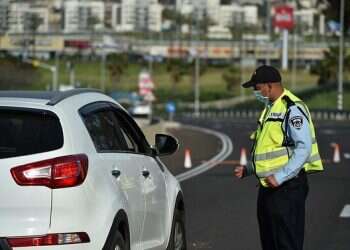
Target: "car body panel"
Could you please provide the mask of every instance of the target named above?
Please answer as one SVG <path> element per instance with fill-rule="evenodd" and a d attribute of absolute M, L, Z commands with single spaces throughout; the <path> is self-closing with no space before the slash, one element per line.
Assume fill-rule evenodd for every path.
<path fill-rule="evenodd" d="M 70 249 L 91 250 L 102 249 L 117 213 L 122 209 L 126 213 L 129 223 L 131 250 L 154 249 L 165 249 L 169 240 L 176 197 L 181 191 L 180 186 L 176 179 L 156 157 L 139 153 L 97 153 L 83 120 L 78 109 L 95 102 L 109 102 L 126 112 L 120 105 L 111 98 L 100 93 L 84 93 L 65 99 L 53 106 L 45 105 L 49 100 L 22 98 L 0 98 L 0 106 L 8 106 L 47 110 L 56 114 L 60 121 L 64 136 L 64 146 L 58 150 L 34 155 L 19 157 L 8 160 L 0 170 L 0 183 L 7 183 L 5 192 L 0 192 L 0 198 L 11 199 L 11 193 L 23 192 L 23 197 L 15 202 L 0 205 L 0 237 L 43 235 L 51 233 L 86 232 L 90 238 L 90 243 L 57 246 L 37 247 L 25 247 L 29 250 L 49 249 L 54 250 Z M 84 182 L 80 185 L 75 187 L 52 190 L 45 187 L 20 187 L 13 180 L 9 172 L 10 167 L 37 161 L 73 154 L 85 154 L 88 158 L 88 173 Z M 150 179 L 146 178 L 141 174 L 144 169 L 150 170 Z M 121 175 L 117 178 L 112 175 L 112 170 L 121 170 Z M 15 250 L 24 248 L 14 248 Z"/>

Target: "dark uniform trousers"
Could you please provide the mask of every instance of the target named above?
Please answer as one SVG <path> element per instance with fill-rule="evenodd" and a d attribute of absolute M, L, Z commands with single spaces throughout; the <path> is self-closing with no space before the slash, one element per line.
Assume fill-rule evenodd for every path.
<path fill-rule="evenodd" d="M 308 184 L 307 177 L 303 169 L 296 177 L 287 181 L 277 188 L 265 188 L 261 186 L 259 189 L 257 209 L 261 243 L 263 250 L 303 250 L 305 219 L 305 203 L 308 192 Z"/>

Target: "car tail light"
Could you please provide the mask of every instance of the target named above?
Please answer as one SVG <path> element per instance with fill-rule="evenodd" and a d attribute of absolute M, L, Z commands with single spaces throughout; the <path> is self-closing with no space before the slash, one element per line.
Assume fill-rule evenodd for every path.
<path fill-rule="evenodd" d="M 18 185 L 25 186 L 44 186 L 48 187 L 52 189 L 65 188 L 70 187 L 77 186 L 84 182 L 87 174 L 88 168 L 88 160 L 87 156 L 83 154 L 73 155 L 60 157 L 24 165 L 15 167 L 11 169 L 11 173 L 14 179 Z"/>
<path fill-rule="evenodd" d="M 42 236 L 21 237 L 17 237 L 7 238 L 7 241 L 11 248 L 12 247 L 22 247 L 39 246 L 62 245 L 69 244 L 73 244 L 86 243 L 90 242 L 90 239 L 87 233 L 83 232 L 80 232 L 76 233 L 70 233 L 50 234 Z"/>

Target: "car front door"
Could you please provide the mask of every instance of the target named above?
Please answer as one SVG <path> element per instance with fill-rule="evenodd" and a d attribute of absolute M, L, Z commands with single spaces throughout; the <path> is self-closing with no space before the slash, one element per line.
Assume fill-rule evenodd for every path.
<path fill-rule="evenodd" d="M 84 108 L 81 112 L 83 119 L 96 148 L 99 165 L 102 169 L 98 169 L 98 175 L 103 175 L 104 185 L 108 182 L 106 190 L 112 189 L 111 195 L 122 194 L 127 203 L 126 207 L 129 223 L 129 228 L 131 235 L 131 249 L 142 249 L 142 237 L 146 206 L 145 198 L 141 190 L 141 182 L 143 182 L 142 169 L 140 162 L 136 154 L 138 150 L 137 146 L 125 135 L 122 124 L 119 118 L 116 114 L 116 109 L 108 103 L 98 103 Z M 121 197 L 111 197 L 117 201 Z"/>
<path fill-rule="evenodd" d="M 167 221 L 166 215 L 168 210 L 167 196 L 164 169 L 163 165 L 159 161 L 159 160 L 152 156 L 152 153 L 143 133 L 132 119 L 126 114 L 121 112 L 117 112 L 117 116 L 126 139 L 126 141 L 130 141 L 131 148 L 135 148 L 135 158 L 140 163 L 142 170 L 141 191 L 145 197 L 146 207 L 146 212 L 142 235 L 142 249 L 164 249 L 165 239 L 166 241 L 165 229 Z"/>
<path fill-rule="evenodd" d="M 166 226 L 167 220 L 166 216 L 168 209 L 166 186 L 165 182 L 163 166 L 154 157 L 148 156 L 143 156 L 142 164 L 143 170 L 149 172 L 149 176 L 141 183 L 141 189 L 144 194 L 146 202 L 146 219 L 145 219 L 143 235 L 142 237 L 144 241 L 144 249 L 164 249 L 164 246 L 166 238 Z"/>

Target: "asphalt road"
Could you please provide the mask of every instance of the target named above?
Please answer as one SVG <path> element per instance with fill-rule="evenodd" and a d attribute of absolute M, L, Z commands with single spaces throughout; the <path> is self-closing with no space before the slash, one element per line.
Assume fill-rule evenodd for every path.
<path fill-rule="evenodd" d="M 225 162 L 204 173 L 181 183 L 185 197 L 186 209 L 188 250 L 203 249 L 232 250 L 260 250 L 260 243 L 256 216 L 257 180 L 253 177 L 240 180 L 233 177 L 233 162 Z M 340 124 L 330 123 L 316 125 L 321 155 L 325 163 L 325 172 L 321 174 L 316 174 L 309 176 L 310 191 L 307 202 L 307 209 L 306 230 L 304 250 L 350 250 L 350 218 L 340 218 L 340 214 L 346 204 L 350 204 L 350 159 L 348 159 L 350 151 L 350 124 Z M 225 120 L 210 121 L 206 120 L 185 120 L 180 122 L 216 130 L 226 134 L 232 139 L 234 149 L 232 154 L 226 161 L 239 160 L 240 150 L 243 146 L 249 151 L 251 143 L 248 138 L 256 126 L 254 122 Z M 209 139 L 204 136 L 195 135 L 190 132 L 172 131 L 186 145 L 190 142 L 198 153 L 195 163 L 209 159 L 221 144 L 214 138 Z M 341 163 L 332 163 L 333 148 L 329 145 L 333 142 L 339 143 L 341 150 Z M 177 167 L 182 165 L 181 152 L 173 158 L 166 159 L 170 165 L 177 166 L 175 172 L 185 171 L 185 169 Z M 207 143 L 202 143 L 203 139 Z"/>

